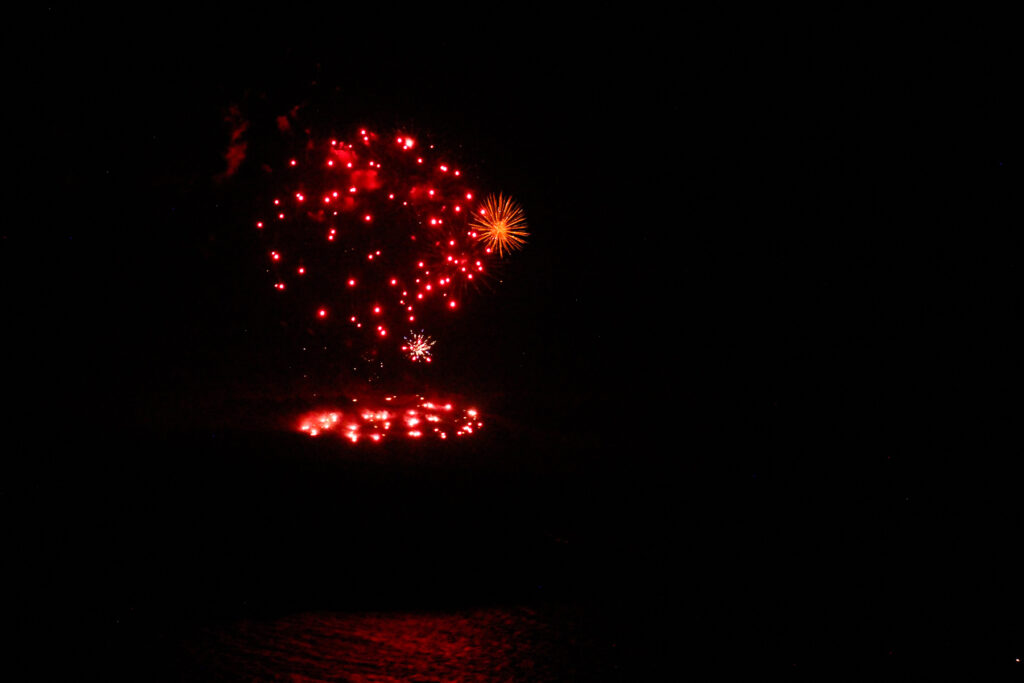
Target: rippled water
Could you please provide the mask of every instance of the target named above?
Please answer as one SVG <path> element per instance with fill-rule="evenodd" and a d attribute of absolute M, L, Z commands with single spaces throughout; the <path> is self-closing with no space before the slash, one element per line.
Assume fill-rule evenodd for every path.
<path fill-rule="evenodd" d="M 246 620 L 201 628 L 183 641 L 181 671 L 183 680 L 214 681 L 254 680 L 259 681 L 348 681 L 371 682 L 410 681 L 558 681 L 614 678 L 614 644 L 582 635 L 579 616 L 565 609 L 485 608 L 446 613 L 376 613 L 354 614 L 308 613 L 267 620 Z"/>

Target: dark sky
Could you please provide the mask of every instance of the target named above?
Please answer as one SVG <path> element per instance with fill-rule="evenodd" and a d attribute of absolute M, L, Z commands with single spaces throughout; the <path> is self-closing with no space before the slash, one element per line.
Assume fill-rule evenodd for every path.
<path fill-rule="evenodd" d="M 33 90 L 18 107 L 34 123 L 26 141 L 45 175 L 35 184 L 43 220 L 5 230 L 7 241 L 30 240 L 55 248 L 53 278 L 34 278 L 68 315 L 79 316 L 104 343 L 122 332 L 170 345 L 207 327 L 215 344 L 230 344 L 232 309 L 258 315 L 240 278 L 249 267 L 242 227 L 254 212 L 245 186 L 213 181 L 223 171 L 230 126 L 223 120 L 233 105 L 249 120 L 250 166 L 266 143 L 268 121 L 298 105 L 308 120 L 324 126 L 409 125 L 456 147 L 487 180 L 514 192 L 529 209 L 534 235 L 494 308 L 508 307 L 510 336 L 523 329 L 554 347 L 543 366 L 558 369 L 570 355 L 586 367 L 576 378 L 609 375 L 613 385 L 673 365 L 693 368 L 701 350 L 734 346 L 771 353 L 784 329 L 764 329 L 755 315 L 775 315 L 776 293 L 806 269 L 810 278 L 841 279 L 814 251 L 862 246 L 907 208 L 886 203 L 930 190 L 944 173 L 970 174 L 960 161 L 998 158 L 1010 110 L 1000 69 L 1007 59 L 997 39 L 979 54 L 967 38 L 948 37 L 946 52 L 897 40 L 899 29 L 851 37 L 823 18 L 820 32 L 798 27 L 772 33 L 715 31 L 716 23 L 698 18 L 663 27 L 652 17 L 593 16 L 579 24 L 530 16 L 499 21 L 477 16 L 471 28 L 396 16 L 391 22 L 356 13 L 317 21 L 310 17 L 259 20 L 244 16 L 138 18 L 125 26 L 114 15 L 47 10 L 27 32 L 22 55 Z M 865 250 L 880 265 L 914 238 L 899 236 L 890 250 Z"/>
<path fill-rule="evenodd" d="M 253 22 L 201 24 L 175 21 L 158 31 L 122 32 L 104 28 L 82 31 L 77 22 L 104 23 L 97 17 L 57 16 L 38 51 L 51 83 L 41 115 L 49 131 L 63 198 L 59 228 L 47 236 L 65 259 L 57 275 L 68 298 L 58 326 L 89 331 L 83 341 L 85 384 L 126 382 L 138 394 L 221 390 L 266 368 L 252 331 L 267 323 L 257 287 L 253 236 L 245 232 L 259 208 L 260 163 L 274 163 L 275 118 L 298 108 L 301 119 L 322 134 L 362 126 L 408 126 L 452 148 L 485 181 L 514 194 L 527 209 L 533 234 L 529 249 L 507 267 L 503 285 L 470 325 L 488 356 L 467 354 L 468 376 L 494 373 L 495 390 L 547 395 L 555 386 L 566 395 L 627 404 L 650 397 L 654 373 L 671 386 L 677 371 L 694 373 L 696 360 L 720 339 L 707 297 L 722 285 L 708 249 L 709 219 L 730 211 L 715 182 L 742 138 L 751 135 L 754 115 L 719 101 L 732 87 L 697 73 L 667 40 L 623 41 L 630 28 L 572 32 L 563 27 L 536 30 L 504 23 L 473 38 L 463 31 L 422 30 L 410 25 L 379 31 L 347 17 L 336 31 L 301 20 L 294 29 L 245 28 Z M 232 125 L 225 120 L 233 106 L 247 123 L 248 158 L 235 176 L 221 183 Z M 106 397 L 118 403 L 120 390 L 112 383 Z"/>
<path fill-rule="evenodd" d="M 916 503 L 927 501 L 933 462 L 957 461 L 931 408 L 962 397 L 972 382 L 999 374 L 1019 296 L 1010 196 L 1019 148 L 1009 130 L 1020 121 L 1005 74 L 1014 52 L 989 23 L 928 33 L 912 25 L 856 31 L 835 17 L 736 28 L 731 21 L 589 14 L 557 21 L 545 15 L 457 18 L 395 14 L 312 16 L 132 16 L 47 9 L 28 27 L 13 64 L 26 63 L 27 95 L 12 105 L 32 123 L 13 142 L 32 160 L 30 217 L 3 227 L 5 274 L 16 296 L 6 302 L 30 332 L 12 341 L 32 376 L 25 385 L 42 409 L 73 406 L 61 440 L 102 439 L 120 464 L 129 456 L 119 434 L 216 433 L 238 423 L 240 401 L 273 393 L 273 344 L 259 332 L 265 326 L 250 228 L 259 174 L 251 160 L 271 152 L 272 120 L 298 106 L 306 119 L 328 127 L 407 125 L 458 149 L 462 161 L 521 201 L 530 218 L 531 242 L 510 263 L 502 284 L 465 330 L 465 348 L 484 345 L 501 363 L 467 352 L 463 388 L 492 397 L 511 420 L 595 449 L 649 483 L 621 495 L 632 506 L 656 494 L 661 521 L 648 533 L 673 535 L 675 513 L 714 518 L 706 549 L 741 566 L 799 556 L 798 571 L 761 574 L 762 584 L 801 594 L 807 615 L 824 591 L 853 613 L 849 643 L 922 655 L 931 598 L 919 582 L 941 537 Z M 248 121 L 249 158 L 236 175 L 222 183 L 233 105 Z M 673 503 L 680 470 L 688 471 L 695 501 L 679 512 Z M 857 611 L 869 600 L 894 606 L 878 624 Z M 1006 631 L 970 652 L 1008 653 Z M 1010 496 L 994 495 L 985 514 L 1009 514 Z M 844 562 L 839 591 L 821 567 Z M 102 477 L 76 461 L 66 476 Z M 731 556 L 725 538 L 752 549 Z M 1002 556 L 976 541 L 993 565 Z"/>
<path fill-rule="evenodd" d="M 384 19 L 356 13 L 317 21 L 312 18 L 176 17 L 122 24 L 115 15 L 48 13 L 23 55 L 40 73 L 38 94 L 25 103 L 40 131 L 45 229 L 8 229 L 8 241 L 24 238 L 43 247 L 51 276 L 40 277 L 34 261 L 12 257 L 51 305 L 28 307 L 52 333 L 57 382 L 69 375 L 116 413 L 124 390 L 140 395 L 242 391 L 262 361 L 252 331 L 266 322 L 253 277 L 253 244 L 245 229 L 258 209 L 259 161 L 274 157 L 272 120 L 296 107 L 313 127 L 410 126 L 456 149 L 485 181 L 518 197 L 527 209 L 533 235 L 528 249 L 510 263 L 505 281 L 469 327 L 502 363 L 477 358 L 476 377 L 493 372 L 501 391 L 587 396 L 589 415 L 631 408 L 638 401 L 672 394 L 692 408 L 723 402 L 768 416 L 791 380 L 836 372 L 829 329 L 842 328 L 847 304 L 858 314 L 886 301 L 884 280 L 907 251 L 934 269 L 943 248 L 892 228 L 914 222 L 906 213 L 943 178 L 993 163 L 1007 116 L 1005 89 L 991 69 L 1004 61 L 997 42 L 975 62 L 957 61 L 968 43 L 937 53 L 901 42 L 899 31 L 844 35 L 828 20 L 817 31 L 795 25 L 782 32 L 724 31 L 707 18 L 662 25 L 653 17 L 590 16 L 585 22 L 476 17 L 469 27 L 449 25 L 444 17 Z M 229 182 L 215 182 L 225 169 L 232 106 L 247 122 L 248 160 Z"/>

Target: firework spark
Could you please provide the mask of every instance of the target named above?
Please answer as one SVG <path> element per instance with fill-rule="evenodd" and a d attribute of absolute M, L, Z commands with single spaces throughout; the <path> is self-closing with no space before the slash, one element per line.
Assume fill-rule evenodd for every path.
<path fill-rule="evenodd" d="M 500 194 L 496 197 L 492 195 L 488 196 L 479 212 L 473 214 L 471 226 L 478 234 L 477 238 L 487 246 L 488 250 L 492 252 L 496 249 L 501 258 L 505 253 L 521 249 L 528 235 L 525 217 L 522 208 L 510 198 L 506 198 Z"/>

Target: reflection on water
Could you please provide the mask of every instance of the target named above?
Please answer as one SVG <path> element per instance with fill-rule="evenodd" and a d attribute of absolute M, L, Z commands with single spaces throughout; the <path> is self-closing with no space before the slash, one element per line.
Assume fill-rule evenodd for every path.
<path fill-rule="evenodd" d="M 614 643 L 598 641 L 582 634 L 580 615 L 562 608 L 532 609 L 521 607 L 479 609 L 448 613 L 299 614 L 272 620 L 249 620 L 199 629 L 184 641 L 182 656 L 183 679 L 192 680 L 256 680 L 389 682 L 394 681 L 553 681 L 606 679 L 613 671 Z"/>

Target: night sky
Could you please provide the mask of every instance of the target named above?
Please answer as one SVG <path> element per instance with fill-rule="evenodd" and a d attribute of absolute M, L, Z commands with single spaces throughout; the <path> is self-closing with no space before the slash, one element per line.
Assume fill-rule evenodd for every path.
<path fill-rule="evenodd" d="M 31 123 L 12 133 L 19 162 L 29 157 L 28 212 L 2 229 L 10 362 L 26 415 L 8 428 L 9 454 L 30 453 L 21 495 L 47 509 L 17 537 L 26 557 L 39 559 L 50 609 L 38 631 L 54 644 L 77 630 L 101 633 L 92 657 L 120 660 L 127 672 L 166 660 L 177 635 L 197 622 L 311 609 L 355 610 L 552 601 L 602 613 L 622 646 L 622 681 L 653 669 L 697 672 L 707 665 L 767 674 L 901 677 L 937 662 L 1003 673 L 1021 656 L 1019 561 L 1004 544 L 1021 530 L 1018 496 L 1001 473 L 1012 456 L 985 423 L 937 418 L 966 394 L 998 399 L 991 423 L 1009 415 L 1010 381 L 998 380 L 1019 306 L 1019 222 L 1009 203 L 1016 156 L 1009 132 L 1020 120 L 1003 77 L 1013 52 L 984 26 L 965 32 L 844 31 L 835 19 L 763 32 L 719 22 L 587 14 L 566 22 L 543 16 L 450 18 L 336 13 L 329 17 L 139 17 L 46 10 L 34 18 L 15 62 L 28 65 L 26 96 L 11 105 Z M 276 118 L 291 113 L 322 137 L 359 128 L 408 130 L 443 144 L 487 189 L 512 194 L 527 211 L 530 239 L 444 335 L 459 364 L 448 389 L 485 405 L 488 433 L 460 448 L 353 455 L 341 441 L 310 443 L 279 428 L 294 405 L 280 332 L 254 226 L 268 181 L 259 163 L 279 163 Z M 381 502 L 387 511 L 361 524 L 346 552 L 319 543 L 362 507 Z M 385 560 L 335 584 L 324 567 L 347 561 L 348 552 Z M 246 158 L 230 175 L 226 155 L 238 121 L 245 121 Z M 431 567 L 414 580 L 394 567 L 412 554 Z M 451 569 L 480 558 L 493 569 L 469 579 Z M 318 568 L 300 576 L 285 559 L 299 556 Z M 555 559 L 548 538 L 567 539 L 572 551 Z"/>

